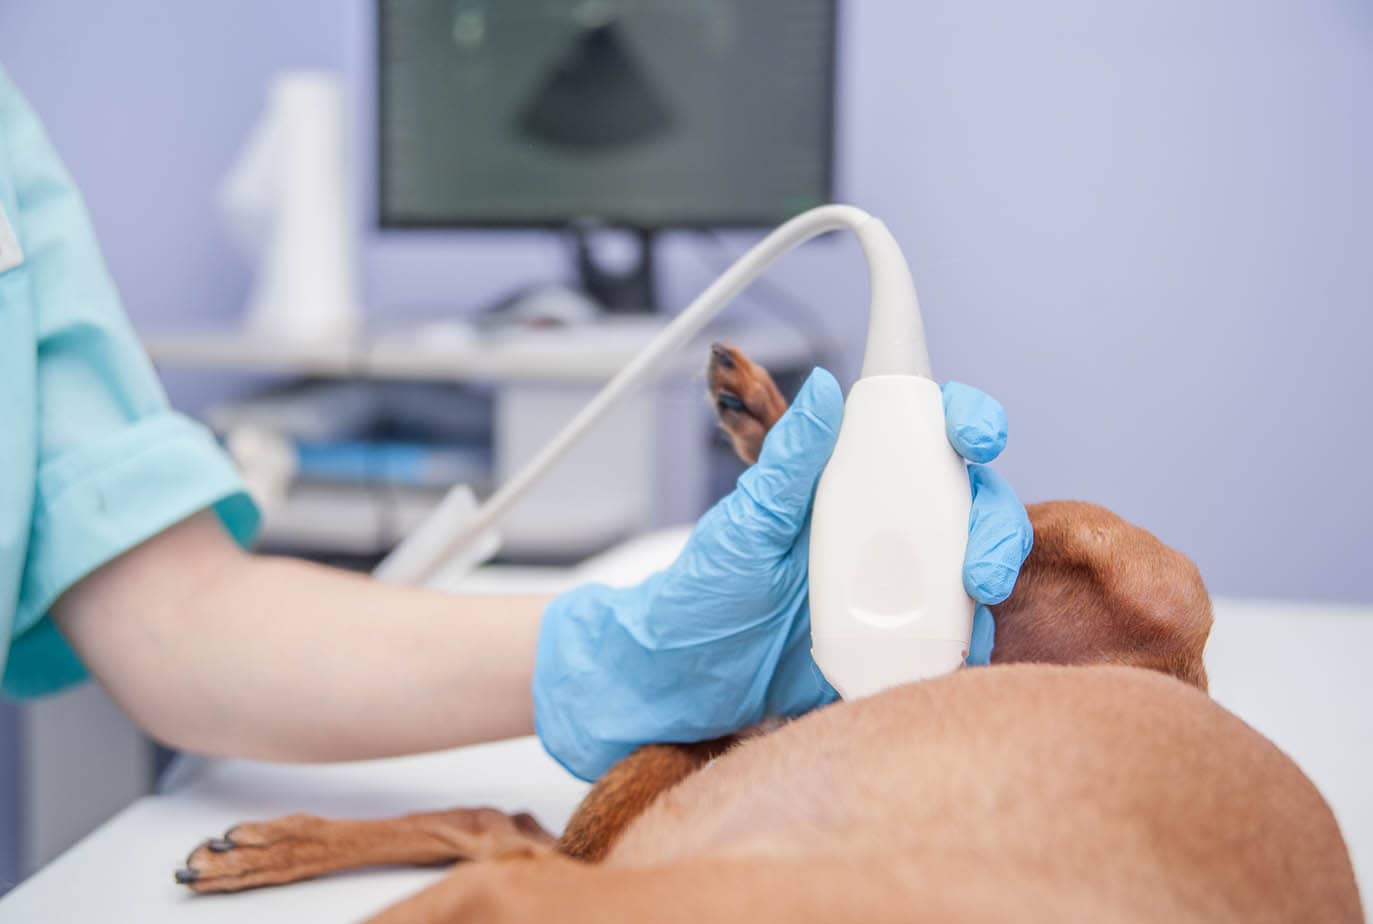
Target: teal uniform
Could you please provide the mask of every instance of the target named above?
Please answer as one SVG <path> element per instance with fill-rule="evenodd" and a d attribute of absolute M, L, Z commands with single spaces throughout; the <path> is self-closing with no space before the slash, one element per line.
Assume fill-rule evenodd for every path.
<path fill-rule="evenodd" d="M 173 410 L 125 314 L 103 260 L 81 198 L 34 114 L 6 74 L 0 69 L 0 657 L 5 694 L 22 698 L 54 691 L 86 677 L 83 666 L 47 615 L 61 593 L 93 570 L 184 518 L 212 506 L 236 541 L 246 545 L 256 530 L 259 515 L 229 460 L 206 429 Z M 131 217 L 129 233 L 137 233 L 138 217 Z"/>

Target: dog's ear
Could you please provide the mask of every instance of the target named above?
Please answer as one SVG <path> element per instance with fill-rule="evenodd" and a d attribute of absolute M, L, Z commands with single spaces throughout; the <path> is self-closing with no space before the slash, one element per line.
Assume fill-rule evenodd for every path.
<path fill-rule="evenodd" d="M 1109 663 L 1140 666 L 1172 675 L 1204 690 L 1208 686 L 1202 655 L 1212 622 L 1210 598 L 1193 562 L 1146 531 L 1093 504 L 1060 500 L 1027 507 L 1035 534 L 1034 547 L 1021 572 L 1011 598 L 992 608 L 997 621 L 993 663 L 1033 662 L 1067 664 Z M 765 434 L 788 407 L 769 374 L 736 349 L 716 343 L 712 348 L 708 377 L 711 401 L 740 458 L 749 463 L 756 461 Z"/>
<path fill-rule="evenodd" d="M 1028 506 L 1036 540 L 1009 600 L 992 608 L 997 621 L 992 663 L 1037 662 L 1077 664 L 1102 663 L 1133 665 L 1168 673 L 1204 690 L 1208 686 L 1202 655 L 1212 624 L 1211 601 L 1196 566 L 1189 559 L 1148 532 L 1098 506 L 1082 502 L 1060 501 Z"/>

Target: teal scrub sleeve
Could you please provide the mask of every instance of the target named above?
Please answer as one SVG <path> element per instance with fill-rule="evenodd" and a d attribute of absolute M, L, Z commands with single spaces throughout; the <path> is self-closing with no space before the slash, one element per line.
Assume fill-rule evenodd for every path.
<path fill-rule="evenodd" d="M 32 309 L 35 353 L 35 489 L 30 533 L 2 684 L 4 693 L 20 698 L 51 692 L 85 678 L 85 669 L 47 616 L 58 595 L 96 568 L 196 512 L 212 507 L 235 540 L 246 546 L 254 537 L 260 517 L 228 458 L 205 428 L 170 409 L 165 393 L 122 308 L 80 196 L 31 109 L 0 70 L 0 172 L 9 171 L 7 211 L 24 254 L 18 297 Z M 138 233 L 138 217 L 130 216 L 127 233 Z"/>

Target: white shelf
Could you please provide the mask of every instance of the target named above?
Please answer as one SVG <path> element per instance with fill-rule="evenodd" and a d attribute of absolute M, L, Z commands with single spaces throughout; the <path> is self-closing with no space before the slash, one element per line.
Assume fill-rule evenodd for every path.
<path fill-rule="evenodd" d="M 480 332 L 463 325 L 438 323 L 374 333 L 355 341 L 294 342 L 231 330 L 144 332 L 143 342 L 154 362 L 162 366 L 268 371 L 329 377 L 375 378 L 462 382 L 595 384 L 609 380 L 664 327 L 665 318 L 609 318 L 591 325 L 562 328 L 508 330 L 494 333 Z M 706 367 L 708 342 L 725 339 L 768 367 L 781 368 L 809 361 L 813 351 L 803 335 L 787 326 L 755 324 L 713 325 L 673 357 L 667 375 L 695 374 Z"/>
<path fill-rule="evenodd" d="M 144 345 L 159 367 L 274 372 L 292 376 L 485 384 L 492 386 L 496 418 L 492 450 L 496 481 L 506 479 L 663 329 L 667 318 L 638 316 L 610 318 L 585 326 L 481 332 L 463 324 L 437 323 L 373 332 L 355 341 L 294 342 L 229 330 L 144 333 Z M 694 508 L 705 479 L 701 429 L 685 418 L 665 427 L 660 421 L 668 409 L 694 408 L 702 424 L 706 421 L 704 377 L 712 340 L 730 342 L 773 371 L 798 368 L 811 363 L 815 347 L 799 332 L 780 323 L 715 323 L 672 356 L 658 378 L 665 387 L 629 398 L 578 445 L 502 523 L 507 554 L 565 558 L 600 549 L 683 508 Z M 374 554 L 388 550 L 428 512 L 439 495 L 385 491 L 351 491 L 331 486 L 295 485 L 281 505 L 267 513 L 263 539 L 269 546 L 322 553 Z"/>

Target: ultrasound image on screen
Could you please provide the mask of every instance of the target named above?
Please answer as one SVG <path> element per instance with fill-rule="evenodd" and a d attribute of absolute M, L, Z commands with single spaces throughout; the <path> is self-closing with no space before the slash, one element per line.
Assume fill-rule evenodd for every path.
<path fill-rule="evenodd" d="M 584 219 L 644 227 L 707 225 L 771 225 L 830 198 L 835 0 L 381 0 L 379 27 L 380 214 L 383 225 L 557 225 Z"/>

